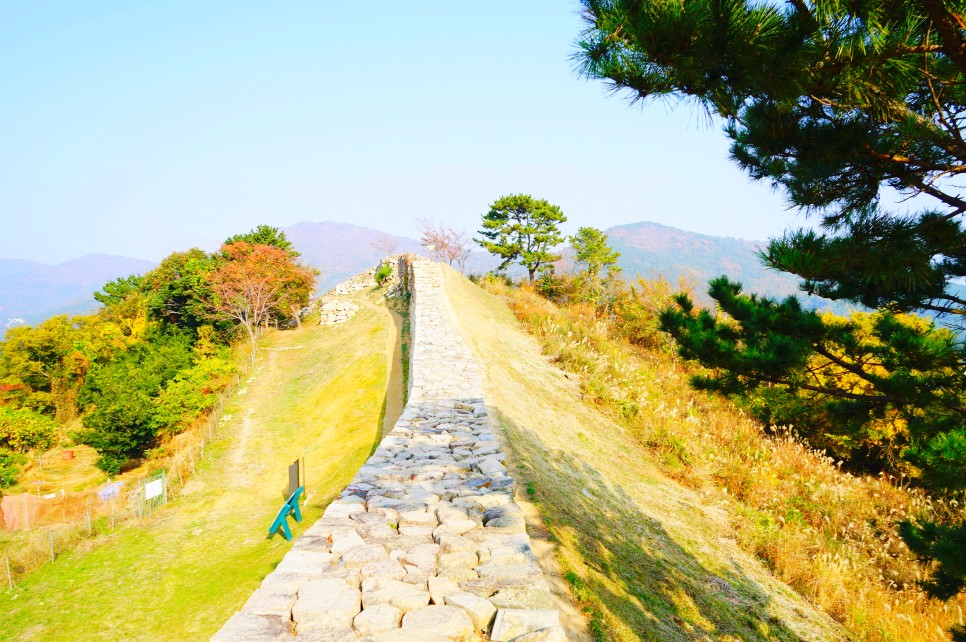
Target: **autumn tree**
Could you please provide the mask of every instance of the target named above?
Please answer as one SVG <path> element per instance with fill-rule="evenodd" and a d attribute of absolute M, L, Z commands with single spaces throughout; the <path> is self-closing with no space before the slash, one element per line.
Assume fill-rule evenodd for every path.
<path fill-rule="evenodd" d="M 370 243 L 370 247 L 371 247 L 385 256 L 390 256 L 395 252 L 399 245 L 399 241 L 394 238 L 384 234 L 379 237 Z"/>
<path fill-rule="evenodd" d="M 213 308 L 217 313 L 236 321 L 245 329 L 250 342 L 252 364 L 255 360 L 259 327 L 268 321 L 272 313 L 280 310 L 284 304 L 292 309 L 306 305 L 315 282 L 315 272 L 295 262 L 290 254 L 274 246 L 253 244 L 240 241 L 222 246 L 221 251 L 223 258 L 219 266 L 210 276 L 210 284 L 214 294 Z"/>
<path fill-rule="evenodd" d="M 420 242 L 429 249 L 433 257 L 451 266 L 455 263 L 462 273 L 465 273 L 465 265 L 474 245 L 472 238 L 464 231 L 459 231 L 442 223 L 437 223 L 430 219 L 417 217 L 415 220 L 420 232 Z"/>
<path fill-rule="evenodd" d="M 477 242 L 491 253 L 501 258 L 500 271 L 517 260 L 527 270 L 529 280 L 532 284 L 537 272 L 553 264 L 561 257 L 551 251 L 565 239 L 556 226 L 568 220 L 559 207 L 541 199 L 534 199 L 531 195 L 518 194 L 501 197 L 491 204 L 489 210 L 483 217 L 482 225 Z"/>

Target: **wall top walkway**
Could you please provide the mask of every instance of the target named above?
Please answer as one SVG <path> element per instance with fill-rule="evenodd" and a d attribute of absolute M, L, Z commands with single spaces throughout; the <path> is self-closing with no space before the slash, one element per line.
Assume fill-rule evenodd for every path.
<path fill-rule="evenodd" d="M 411 295 L 412 340 L 409 400 L 401 418 L 341 495 L 299 539 L 238 613 L 211 639 L 219 641 L 299 640 L 325 642 L 433 642 L 485 640 L 531 642 L 562 642 L 566 639 L 549 590 L 532 553 L 521 510 L 513 501 L 514 480 L 506 474 L 505 459 L 488 420 L 477 363 L 447 316 L 440 266 L 425 260 L 403 260 Z"/>

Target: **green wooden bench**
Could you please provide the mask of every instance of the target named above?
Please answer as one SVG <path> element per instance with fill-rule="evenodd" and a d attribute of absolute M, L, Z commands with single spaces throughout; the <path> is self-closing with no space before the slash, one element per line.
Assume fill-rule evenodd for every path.
<path fill-rule="evenodd" d="M 279 511 L 269 530 L 268 539 L 271 539 L 280 528 L 283 535 L 288 541 L 292 541 L 292 534 L 288 524 L 287 519 L 289 514 L 294 514 L 296 522 L 302 522 L 302 517 L 299 505 L 299 498 L 304 492 L 304 486 L 299 486 L 297 490 L 288 498 Z"/>

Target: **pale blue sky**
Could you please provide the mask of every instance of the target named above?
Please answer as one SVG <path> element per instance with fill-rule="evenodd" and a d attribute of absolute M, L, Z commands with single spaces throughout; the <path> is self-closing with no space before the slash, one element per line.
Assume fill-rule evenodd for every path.
<path fill-rule="evenodd" d="M 226 237 L 264 223 L 281 227 L 305 220 L 348 222 L 415 237 L 414 216 L 431 217 L 474 232 L 489 202 L 506 193 L 526 192 L 560 205 L 570 219 L 564 231 L 649 220 L 709 234 L 761 239 L 803 222 L 766 183 L 752 184 L 727 158 L 728 143 L 719 126 L 689 108 L 653 103 L 642 109 L 607 93 L 602 83 L 578 79 L 571 58 L 581 26 L 577 3 L 566 0 L 463 2 L 28 2 L 0 1 L 0 256 L 55 263 L 95 251 L 154 260 L 195 245 L 211 249 Z"/>

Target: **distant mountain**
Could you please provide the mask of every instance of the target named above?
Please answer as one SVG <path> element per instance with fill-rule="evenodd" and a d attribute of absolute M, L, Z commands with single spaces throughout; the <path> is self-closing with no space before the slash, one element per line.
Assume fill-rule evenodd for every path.
<path fill-rule="evenodd" d="M 369 228 L 345 223 L 327 222 L 305 222 L 293 225 L 282 230 L 295 249 L 302 254 L 302 262 L 321 270 L 317 290 L 322 294 L 337 284 L 376 264 L 387 255 L 385 251 L 372 246 L 384 240 L 389 241 L 393 253 L 424 251 L 417 240 L 385 233 Z"/>
<path fill-rule="evenodd" d="M 0 330 L 20 322 L 34 324 L 56 314 L 69 313 L 78 314 L 93 311 L 99 305 L 91 295 L 106 283 L 116 278 L 145 272 L 157 265 L 152 262 L 124 257 L 100 254 L 92 254 L 54 266 L 30 261 L 0 259 Z"/>
<path fill-rule="evenodd" d="M 746 292 L 782 298 L 792 295 L 799 296 L 809 307 L 830 309 L 838 313 L 844 313 L 855 306 L 833 302 L 819 297 L 808 296 L 798 288 L 798 280 L 790 275 L 765 268 L 755 254 L 766 245 L 762 242 L 698 234 L 650 222 L 641 222 L 613 227 L 605 231 L 609 238 L 609 244 L 622 254 L 618 262 L 626 279 L 663 277 L 676 287 L 681 279 L 693 288 L 696 297 L 703 305 L 709 305 L 711 301 L 706 292 L 708 281 L 722 275 L 742 283 Z"/>

